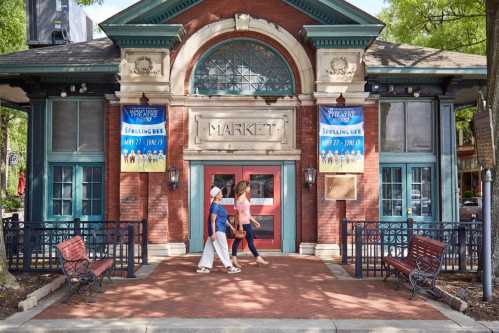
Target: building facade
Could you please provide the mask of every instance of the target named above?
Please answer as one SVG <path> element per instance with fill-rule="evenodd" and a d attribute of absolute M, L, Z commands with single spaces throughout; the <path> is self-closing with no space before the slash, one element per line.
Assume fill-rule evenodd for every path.
<path fill-rule="evenodd" d="M 322 255 L 338 254 L 340 219 L 387 221 L 412 219 L 431 222 L 459 220 L 458 185 L 454 108 L 474 101 L 478 91 L 486 84 L 486 61 L 483 57 L 378 41 L 384 23 L 342 0 L 310 1 L 280 0 L 253 1 L 203 0 L 143 0 L 100 24 L 108 38 L 88 42 L 30 50 L 0 57 L 0 97 L 11 105 L 29 111 L 29 180 L 26 217 L 30 221 L 82 219 L 105 220 L 148 220 L 152 251 L 170 255 L 202 251 L 211 185 L 223 186 L 226 198 L 223 202 L 232 214 L 234 186 L 240 179 L 251 181 L 252 213 L 264 226 L 255 233 L 260 249 Z M 129 151 L 122 151 L 123 110 L 129 106 L 147 105 L 165 108 L 166 168 L 160 172 L 123 172 L 122 163 L 129 163 Z M 341 155 L 321 149 L 321 110 L 339 110 L 353 108 L 362 112 L 362 149 Z M 360 171 L 324 172 L 319 163 L 351 163 L 362 160 Z M 178 171 L 178 186 L 170 186 L 170 175 Z"/>

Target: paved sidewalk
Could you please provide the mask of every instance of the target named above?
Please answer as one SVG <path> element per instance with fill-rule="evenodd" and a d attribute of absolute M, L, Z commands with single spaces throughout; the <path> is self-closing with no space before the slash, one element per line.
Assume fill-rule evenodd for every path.
<path fill-rule="evenodd" d="M 272 267 L 260 268 L 252 264 L 249 258 L 243 258 L 244 272 L 238 275 L 226 275 L 220 266 L 205 276 L 194 272 L 197 257 L 171 258 L 159 264 L 150 276 L 146 271 L 152 271 L 153 266 L 143 270 L 142 279 L 121 281 L 106 285 L 106 293 L 98 295 L 95 304 L 75 302 L 69 305 L 59 303 L 63 293 L 59 292 L 43 302 L 39 307 L 24 313 L 19 313 L 4 321 L 0 321 L 0 332 L 32 333 L 67 332 L 83 333 L 154 332 L 187 332 L 192 333 L 231 332 L 251 333 L 284 332 L 294 333 L 351 332 L 435 332 L 482 333 L 499 332 L 499 322 L 478 322 L 440 303 L 419 297 L 411 301 L 406 290 L 395 291 L 393 283 L 350 279 L 341 267 L 330 262 L 326 263 L 314 257 L 271 257 Z"/>
<path fill-rule="evenodd" d="M 209 274 L 194 273 L 198 257 L 182 257 L 169 260 L 160 264 L 152 274 L 143 280 L 117 283 L 106 285 L 104 294 L 97 294 L 95 304 L 77 302 L 69 306 L 60 303 L 53 305 L 36 317 L 36 319 L 104 319 L 127 318 L 205 318 L 209 319 L 214 318 L 321 319 L 360 319 L 405 320 L 421 319 L 428 320 L 443 320 L 448 319 L 421 297 L 411 300 L 407 290 L 396 290 L 393 283 L 385 283 L 381 281 L 347 280 L 337 279 L 320 259 L 313 257 L 271 257 L 272 266 L 261 268 L 254 265 L 252 259 L 246 258 L 241 260 L 244 266 L 241 274 L 227 275 L 222 268 L 218 267 Z"/>

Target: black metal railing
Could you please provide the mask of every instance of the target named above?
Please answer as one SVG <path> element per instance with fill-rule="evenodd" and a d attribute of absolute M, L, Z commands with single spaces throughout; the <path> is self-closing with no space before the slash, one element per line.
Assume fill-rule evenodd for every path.
<path fill-rule="evenodd" d="M 470 222 L 415 222 L 411 219 L 404 221 L 389 222 L 379 221 L 354 221 L 343 219 L 341 223 L 341 243 L 340 250 L 342 258 L 342 264 L 355 264 L 355 275 L 359 278 L 366 276 L 371 277 L 384 276 L 385 268 L 383 264 L 383 257 L 388 256 L 402 257 L 406 256 L 410 239 L 415 235 L 420 235 L 444 242 L 447 246 L 442 265 L 442 271 L 476 272 L 480 270 L 481 264 L 480 260 L 482 244 L 482 222 L 474 220 Z"/>
<path fill-rule="evenodd" d="M 3 219 L 3 226 L 9 270 L 27 272 L 31 271 L 44 272 L 60 271 L 60 265 L 55 246 L 59 243 L 76 235 L 80 235 L 84 240 L 87 250 L 87 254 L 90 260 L 95 260 L 106 257 L 114 259 L 114 273 L 128 277 L 135 277 L 135 271 L 140 265 L 147 264 L 148 252 L 148 220 L 138 221 L 81 221 L 77 219 L 70 221 L 19 221 L 16 215 L 11 218 Z"/>

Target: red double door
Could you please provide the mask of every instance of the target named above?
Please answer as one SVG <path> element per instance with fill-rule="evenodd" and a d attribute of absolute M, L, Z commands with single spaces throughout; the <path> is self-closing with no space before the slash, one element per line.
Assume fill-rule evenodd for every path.
<path fill-rule="evenodd" d="M 227 210 L 231 219 L 235 213 L 235 192 L 238 181 L 245 180 L 250 182 L 251 191 L 248 198 L 251 203 L 251 215 L 261 224 L 261 228 L 257 229 L 253 224 L 253 228 L 255 235 L 255 244 L 258 249 L 281 249 L 281 199 L 280 166 L 206 166 L 204 175 L 205 183 L 205 212 L 204 221 L 207 221 L 210 202 L 210 189 L 214 185 L 223 189 L 224 198 L 222 204 Z M 243 241 L 243 248 L 247 247 L 246 241 Z M 207 234 L 207 228 L 205 227 L 205 237 Z"/>

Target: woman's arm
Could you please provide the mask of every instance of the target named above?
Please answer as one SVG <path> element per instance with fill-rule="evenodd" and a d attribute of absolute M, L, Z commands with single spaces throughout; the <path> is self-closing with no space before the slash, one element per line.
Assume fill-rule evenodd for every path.
<path fill-rule="evenodd" d="M 217 214 L 212 214 L 210 215 L 211 219 L 212 233 L 211 239 L 213 240 L 217 239 L 215 237 L 216 228 L 216 224 Z"/>

